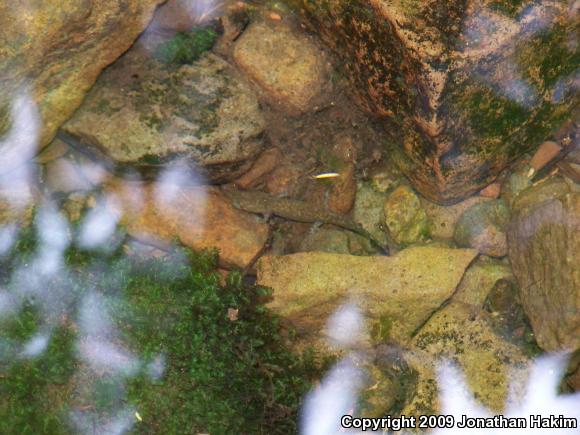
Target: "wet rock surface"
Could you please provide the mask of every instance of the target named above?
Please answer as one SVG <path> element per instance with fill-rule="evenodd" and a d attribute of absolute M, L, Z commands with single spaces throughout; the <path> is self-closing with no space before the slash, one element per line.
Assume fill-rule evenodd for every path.
<path fill-rule="evenodd" d="M 428 219 L 426 212 L 423 208 L 419 198 L 411 188 L 403 185 L 398 187 L 389 194 L 384 204 L 385 224 L 389 229 L 395 240 L 399 244 L 407 245 L 427 240 L 430 235 L 430 230 L 431 224 Z"/>
<path fill-rule="evenodd" d="M 167 163 L 179 158 L 186 161 L 200 172 L 200 178 L 213 182 L 221 182 L 234 179 L 250 167 L 252 160 L 262 149 L 261 136 L 265 122 L 254 94 L 246 83 L 239 79 L 227 63 L 216 55 L 206 54 L 198 61 L 190 65 L 163 64 L 152 57 L 150 53 L 138 45 L 121 58 L 99 78 L 83 105 L 63 127 L 63 131 L 87 150 L 118 165 L 128 165 L 152 172 L 160 169 Z"/>
<path fill-rule="evenodd" d="M 459 246 L 476 248 L 480 253 L 494 257 L 502 257 L 507 255 L 507 244 L 505 231 L 509 220 L 509 211 L 505 204 L 502 200 L 494 200 L 475 205 L 466 210 L 461 216 L 454 231 L 454 239 Z"/>
<path fill-rule="evenodd" d="M 513 215 L 508 231 L 509 251 L 509 258 L 520 287 L 522 303 L 536 335 L 538 343 L 543 349 L 551 351 L 559 349 L 577 349 L 580 345 L 580 263 L 577 256 L 580 251 L 580 194 L 577 188 L 560 179 L 556 178 L 532 187 L 522 192 L 515 201 Z"/>
<path fill-rule="evenodd" d="M 256 217 L 234 208 L 221 193 L 218 189 L 201 186 L 180 187 L 168 196 L 162 186 L 127 182 L 115 182 L 110 184 L 108 202 L 113 211 L 120 203 L 124 205 L 123 214 L 120 221 L 127 226 L 129 233 L 139 239 L 146 241 L 169 243 L 176 238 L 185 245 L 195 250 L 199 250 L 215 248 L 219 249 L 222 264 L 229 267 L 246 267 L 252 259 L 262 248 L 268 236 L 268 226 Z"/>
<path fill-rule="evenodd" d="M 315 42 L 304 34 L 295 30 L 284 21 L 278 22 L 270 20 L 251 24 L 243 33 L 236 44 L 233 53 L 233 58 L 239 67 L 265 92 L 267 96 L 274 104 L 278 103 L 294 112 L 303 112 L 313 106 L 314 99 L 324 90 L 328 87 L 329 71 L 328 59 L 323 51 L 317 46 Z"/>
<path fill-rule="evenodd" d="M 567 35 L 573 33 L 574 21 L 566 2 L 554 1 L 533 2 L 479 1 L 468 3 L 461 1 L 442 2 L 435 0 L 420 2 L 356 0 L 289 0 L 311 20 L 313 30 L 341 57 L 362 106 L 375 115 L 382 116 L 396 134 L 396 145 L 393 157 L 418 191 L 430 200 L 441 203 L 456 202 L 485 187 L 513 160 L 541 142 L 570 112 L 575 100 L 573 83 L 578 60 L 578 47 L 567 43 Z"/>
<path fill-rule="evenodd" d="M 16 7 L 8 3 L 0 4 L 0 84 L 0 131 L 9 114 L 5 109 L 13 95 L 28 88 L 38 103 L 42 120 L 40 146 L 45 146 L 51 141 L 57 129 L 77 108 L 101 71 L 130 47 L 138 36 L 146 27 L 153 14 L 155 7 L 162 1 L 154 0 L 139 1 L 123 0 L 108 0 L 101 2 L 92 2 L 89 14 L 85 3 L 58 1 L 39 4 L 20 4 Z"/>
<path fill-rule="evenodd" d="M 257 266 L 259 284 L 274 288 L 272 309 L 292 322 L 310 340 L 317 337 L 329 315 L 345 300 L 352 299 L 374 320 L 382 323 L 385 330 L 382 335 L 401 342 L 408 341 L 411 335 L 455 290 L 466 268 L 476 256 L 475 251 L 425 247 L 405 249 L 393 257 L 363 257 L 324 253 L 302 253 L 284 256 L 269 256 L 261 258 Z"/>

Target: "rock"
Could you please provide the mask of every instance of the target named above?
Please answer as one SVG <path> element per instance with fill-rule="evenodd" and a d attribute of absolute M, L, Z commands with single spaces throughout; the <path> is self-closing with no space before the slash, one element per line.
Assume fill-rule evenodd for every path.
<path fill-rule="evenodd" d="M 401 185 L 391 192 L 384 203 L 384 208 L 385 222 L 397 244 L 407 245 L 419 242 L 424 241 L 430 237 L 430 223 L 419 198 L 411 188 L 405 185 Z"/>
<path fill-rule="evenodd" d="M 431 236 L 437 239 L 452 240 L 455 228 L 460 217 L 466 210 L 475 205 L 488 201 L 488 199 L 482 197 L 474 196 L 456 204 L 447 206 L 442 206 L 422 198 L 421 199 L 422 204 L 429 219 L 432 223 L 431 228 Z"/>
<path fill-rule="evenodd" d="M 386 244 L 386 237 L 385 232 L 380 228 L 384 219 L 383 205 L 385 198 L 384 194 L 379 193 L 372 188 L 370 184 L 366 183 L 358 183 L 353 214 L 354 221 L 358 223 L 374 237 L 382 243 Z"/>
<path fill-rule="evenodd" d="M 135 46 L 104 73 L 88 95 L 83 105 L 63 127 L 63 131 L 73 138 L 71 144 L 83 147 L 100 158 L 111 160 L 116 164 L 136 167 L 145 172 L 154 172 L 169 162 L 178 158 L 186 161 L 212 182 L 222 182 L 234 179 L 247 170 L 262 148 L 260 137 L 265 125 L 257 100 L 249 87 L 239 79 L 224 60 L 207 52 L 191 65 L 164 64 L 154 59 L 141 46 Z"/>
<path fill-rule="evenodd" d="M 243 175 L 234 182 L 239 188 L 244 189 L 255 187 L 261 183 L 264 182 L 265 176 L 272 172 L 278 165 L 282 158 L 282 154 L 278 148 L 271 148 L 264 151 L 256 160 L 250 169 Z"/>
<path fill-rule="evenodd" d="M 490 184 L 483 189 L 479 192 L 479 195 L 486 198 L 496 199 L 500 197 L 501 191 L 501 183 L 497 182 L 495 182 Z"/>
<path fill-rule="evenodd" d="M 308 235 L 300 245 L 300 252 L 321 252 L 347 254 L 360 255 L 368 255 L 377 252 L 366 239 L 352 232 L 340 230 L 322 228 L 317 231 Z"/>
<path fill-rule="evenodd" d="M 221 5 L 216 6 L 213 2 L 203 1 L 193 2 L 186 0 L 169 0 L 157 9 L 148 31 L 163 32 L 186 32 L 192 29 L 193 27 L 202 25 L 211 21 L 219 13 Z"/>
<path fill-rule="evenodd" d="M 61 140 L 56 137 L 52 142 L 43 149 L 36 157 L 35 162 L 40 165 L 45 164 L 64 156 L 68 153 L 70 149 L 68 145 Z"/>
<path fill-rule="evenodd" d="M 85 191 L 93 189 L 93 185 L 88 179 L 84 177 L 78 164 L 73 160 L 69 158 L 60 158 L 49 163 L 45 167 L 44 184 L 51 193 L 68 193 L 76 191 Z"/>
<path fill-rule="evenodd" d="M 555 142 L 551 141 L 543 142 L 535 153 L 530 161 L 530 165 L 536 172 L 542 168 L 561 152 L 562 148 Z"/>
<path fill-rule="evenodd" d="M 505 204 L 502 200 L 493 200 L 472 206 L 463 213 L 458 222 L 454 234 L 454 239 L 459 246 L 464 247 L 471 247 L 477 249 L 480 253 L 494 257 L 502 257 L 507 255 L 507 244 L 505 232 L 509 219 L 509 211 Z"/>
<path fill-rule="evenodd" d="M 522 303 L 527 314 L 539 345 L 547 351 L 580 348 L 580 262 L 577 257 L 580 250 L 580 192 L 561 179 L 555 178 L 525 190 L 516 198 L 513 208 L 513 214 L 508 231 L 509 258 L 520 288 Z"/>
<path fill-rule="evenodd" d="M 407 415 L 433 414 L 437 409 L 437 391 L 432 388 L 436 385 L 435 364 L 443 358 L 452 359 L 461 369 L 474 396 L 485 406 L 500 413 L 507 397 L 509 385 L 517 379 L 525 380 L 525 370 L 521 368 L 530 360 L 525 353 L 517 346 L 497 336 L 484 316 L 473 317 L 472 311 L 466 306 L 451 303 L 433 316 L 413 339 L 411 355 L 408 359 L 409 364 L 418 371 L 417 394 L 402 412 Z"/>
<path fill-rule="evenodd" d="M 575 34 L 576 22 L 565 1 L 553 0 L 542 1 L 478 0 L 468 2 L 461 0 L 394 1 L 380 0 L 287 0 L 299 8 L 309 19 L 312 28 L 338 55 L 362 106 L 385 123 L 395 135 L 391 155 L 419 193 L 434 202 L 449 204 L 465 198 L 492 182 L 509 163 L 546 139 L 570 113 L 577 101 L 575 82 L 579 45 L 569 44 L 569 35 Z"/>
<path fill-rule="evenodd" d="M 245 267 L 262 248 L 268 236 L 268 225 L 259 221 L 255 216 L 238 210 L 232 206 L 217 188 L 198 186 L 182 186 L 173 194 L 169 195 L 159 190 L 160 185 L 125 182 L 117 181 L 108 185 L 109 202 L 114 206 L 123 205 L 121 222 L 126 225 L 129 233 L 138 239 L 170 241 L 177 237 L 184 245 L 196 250 L 218 248 L 220 252 L 220 262 L 225 266 Z"/>
<path fill-rule="evenodd" d="M 355 167 L 354 163 L 346 163 L 343 167 L 340 173 L 339 177 L 332 179 L 332 184 L 329 191 L 327 206 L 329 210 L 337 213 L 344 214 L 349 213 L 353 206 L 355 201 L 357 186 L 355 175 Z"/>
<path fill-rule="evenodd" d="M 26 226 L 30 224 L 32 218 L 36 197 L 35 193 L 27 183 L 16 183 L 9 186 L 0 186 L 0 230 L 7 225 L 13 224 Z"/>
<path fill-rule="evenodd" d="M 501 411 L 507 392 L 507 387 L 514 378 L 525 379 L 524 372 L 520 369 L 529 359 L 524 349 L 496 334 L 487 314 L 482 309 L 487 298 L 498 282 L 513 280 L 510 268 L 496 260 L 480 258 L 468 268 L 455 293 L 447 304 L 434 314 L 415 336 L 406 357 L 409 363 L 417 372 L 416 394 L 401 413 L 407 415 L 434 414 L 438 409 L 437 379 L 434 366 L 444 358 L 453 360 L 466 376 L 470 389 L 483 404 L 496 411 Z"/>
<path fill-rule="evenodd" d="M 522 165 L 507 177 L 502 186 L 502 197 L 511 208 L 515 200 L 520 193 L 531 185 L 532 183 L 530 179 L 527 175 L 529 169 L 529 165 Z"/>
<path fill-rule="evenodd" d="M 147 25 L 159 0 L 110 0 L 86 3 L 56 0 L 47 3 L 14 4 L 2 2 L 0 9 L 0 127 L 8 115 L 6 109 L 11 98 L 25 87 L 30 89 L 38 105 L 42 119 L 40 147 L 47 145 L 53 138 L 57 129 L 77 108 L 101 71 L 126 51 Z M 0 150 L 0 154 L 5 154 L 6 150 Z"/>
<path fill-rule="evenodd" d="M 320 252 L 346 254 L 350 254 L 349 249 L 349 238 L 347 233 L 339 230 L 323 229 L 319 229 L 319 230 L 307 236 L 302 242 L 300 246 L 300 252 Z"/>
<path fill-rule="evenodd" d="M 393 169 L 386 165 L 382 166 L 372 171 L 370 175 L 370 179 L 372 187 L 378 192 L 385 193 L 397 186 L 400 181 L 400 175 L 395 173 L 394 173 Z"/>
<path fill-rule="evenodd" d="M 278 256 L 267 256 L 260 259 L 257 266 L 257 283 L 274 289 L 273 300 L 270 305 L 272 309 L 292 322 L 310 340 L 318 338 L 329 315 L 350 298 L 375 321 L 381 320 L 385 327 L 384 336 L 396 341 L 407 342 L 411 335 L 455 290 L 466 268 L 476 256 L 476 251 L 425 247 L 405 249 L 392 257 L 375 256 L 365 257 L 315 252 Z"/>
<path fill-rule="evenodd" d="M 265 190 L 268 193 L 275 195 L 292 197 L 296 192 L 299 179 L 302 175 L 299 168 L 289 163 L 283 163 L 270 174 L 266 183 Z"/>
<path fill-rule="evenodd" d="M 233 57 L 238 66 L 264 90 L 272 102 L 287 106 L 291 112 L 305 112 L 311 107 L 315 97 L 319 96 L 328 84 L 329 72 L 328 60 L 323 51 L 309 38 L 302 33 L 297 33 L 287 22 L 257 22 L 252 24 L 244 32 L 234 48 Z"/>

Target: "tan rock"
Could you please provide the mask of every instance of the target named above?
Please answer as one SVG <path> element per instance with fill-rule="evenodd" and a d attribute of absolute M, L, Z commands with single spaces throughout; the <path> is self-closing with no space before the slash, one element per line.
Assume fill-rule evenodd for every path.
<path fill-rule="evenodd" d="M 233 56 L 235 61 L 245 73 L 262 88 L 273 102 L 289 106 L 291 112 L 303 112 L 308 110 L 313 99 L 321 93 L 328 80 L 329 74 L 328 62 L 324 53 L 310 38 L 293 30 L 293 28 L 284 22 L 258 22 L 251 25 L 240 37 L 234 49 Z"/>
<path fill-rule="evenodd" d="M 15 4 L 8 2 L 0 2 L 0 80 L 2 84 L 0 91 L 0 125 L 7 114 L 3 109 L 14 94 L 27 85 L 38 103 L 42 121 L 40 147 L 47 145 L 52 139 L 57 129 L 77 108 L 101 71 L 127 50 L 147 25 L 159 0 L 113 0 L 82 2 L 57 0 L 49 2 L 31 2 Z"/>
<path fill-rule="evenodd" d="M 245 267 L 264 245 L 268 235 L 268 225 L 260 222 L 255 216 L 238 210 L 231 205 L 218 189 L 204 186 L 194 187 L 180 187 L 173 197 L 160 197 L 153 184 L 131 183 L 118 181 L 106 187 L 108 191 L 118 203 L 123 204 L 123 212 L 122 223 L 126 225 L 129 232 L 137 238 L 170 240 L 177 238 L 185 245 L 195 250 L 218 248 L 220 252 L 220 262 L 225 266 Z M 142 197 L 142 201 L 134 200 Z"/>
<path fill-rule="evenodd" d="M 364 257 L 316 252 L 262 257 L 258 263 L 258 284 L 274 288 L 274 299 L 270 305 L 272 309 L 295 324 L 310 340 L 317 340 L 329 315 L 335 311 L 339 305 L 350 299 L 355 301 L 373 320 L 381 319 L 388 324 L 388 335 L 390 339 L 405 342 L 410 338 L 412 332 L 422 324 L 455 290 L 466 268 L 476 256 L 476 251 L 426 247 L 405 249 L 392 257 Z"/>
<path fill-rule="evenodd" d="M 475 196 L 453 205 L 445 206 L 436 204 L 421 197 L 421 201 L 428 217 L 432 223 L 431 230 L 431 235 L 435 238 L 448 240 L 453 239 L 454 229 L 461 216 L 466 210 L 475 205 L 490 200 L 487 198 Z"/>

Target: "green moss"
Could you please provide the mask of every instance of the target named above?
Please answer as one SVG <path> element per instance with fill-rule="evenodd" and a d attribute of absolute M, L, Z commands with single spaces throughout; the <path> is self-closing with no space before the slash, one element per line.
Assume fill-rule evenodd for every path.
<path fill-rule="evenodd" d="M 69 320 L 59 324 L 51 338 L 48 350 L 35 359 L 25 361 L 7 357 L 26 339 L 39 330 L 40 322 L 39 309 L 32 298 L 23 309 L 2 325 L 3 350 L 0 362 L 0 433 L 72 433 L 69 426 L 70 398 L 74 393 L 76 406 L 80 400 L 102 415 L 128 405 L 134 405 L 143 419 L 133 429 L 133 433 L 198 433 L 235 434 L 241 431 L 250 434 L 284 434 L 296 432 L 297 415 L 301 399 L 311 386 L 311 381 L 321 374 L 322 363 L 313 352 L 295 353 L 289 350 L 288 336 L 283 335 L 278 320 L 263 304 L 270 296 L 270 289 L 246 284 L 238 273 L 231 273 L 223 285 L 217 272 L 218 256 L 216 251 L 194 253 L 180 250 L 164 258 L 126 258 L 120 250 L 110 254 L 87 253 L 71 247 L 66 253 L 66 261 L 71 273 L 45 281 L 46 290 L 68 288 L 75 301 L 67 309 L 77 306 L 86 289 L 99 289 L 119 333 L 119 340 L 147 363 L 161 353 L 165 356 L 166 367 L 162 379 L 152 380 L 143 369 L 123 390 L 115 376 L 85 373 L 75 355 L 76 326 Z M 31 231 L 21 238 L 13 255 L 0 258 L 0 285 L 10 291 L 13 287 L 12 273 L 35 254 L 36 240 Z M 237 319 L 227 315 L 230 309 L 238 310 Z"/>
<path fill-rule="evenodd" d="M 512 132 L 526 122 L 530 115 L 530 111 L 524 107 L 508 98 L 502 96 L 489 89 L 478 89 L 469 96 L 468 104 L 464 107 L 468 112 L 470 119 L 470 126 L 482 136 L 487 137 L 506 137 Z"/>
<path fill-rule="evenodd" d="M 570 38 L 577 30 L 573 27 L 566 27 L 562 25 L 555 25 L 548 31 L 541 32 L 519 45 L 516 51 L 518 63 L 525 78 L 536 85 L 541 92 L 551 89 L 560 79 L 571 75 L 577 71 L 580 64 L 580 52 L 579 48 L 571 49 Z"/>
<path fill-rule="evenodd" d="M 212 28 L 201 28 L 186 32 L 179 32 L 170 40 L 159 45 L 155 51 L 155 57 L 164 63 L 181 64 L 189 64 L 196 60 L 206 51 L 210 50 L 213 46 L 217 37 L 217 33 Z"/>
<path fill-rule="evenodd" d="M 515 17 L 517 13 L 521 10 L 524 4 L 530 3 L 530 0 L 492 0 L 489 4 L 490 7 L 495 10 L 511 17 Z"/>

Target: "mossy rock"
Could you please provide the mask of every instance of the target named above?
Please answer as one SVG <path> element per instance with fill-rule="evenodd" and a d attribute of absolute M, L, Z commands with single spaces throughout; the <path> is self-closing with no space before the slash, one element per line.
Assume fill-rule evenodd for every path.
<path fill-rule="evenodd" d="M 217 183 L 234 179 L 246 171 L 262 148 L 262 139 L 265 123 L 257 98 L 251 89 L 222 58 L 207 52 L 191 64 L 164 63 L 152 57 L 144 47 L 136 45 L 102 75 L 74 116 L 62 126 L 62 138 L 70 145 L 109 162 L 111 166 L 137 168 L 147 176 L 154 176 L 171 162 L 178 160 L 194 168 L 200 177 Z M 179 62 L 184 59 L 175 54 L 174 61 Z"/>
<path fill-rule="evenodd" d="M 514 1 L 502 0 L 453 1 L 287 0 L 308 17 L 314 30 L 331 46 L 344 62 L 346 74 L 350 77 L 361 105 L 373 114 L 382 118 L 396 144 L 392 157 L 419 192 L 429 199 L 439 203 L 453 203 L 485 187 L 511 162 L 544 140 L 569 117 L 572 108 L 577 102 L 573 86 L 580 57 L 578 44 L 568 44 L 568 37 L 576 32 L 575 23 L 568 11 L 568 2 L 561 0 L 538 2 L 531 0 Z"/>

